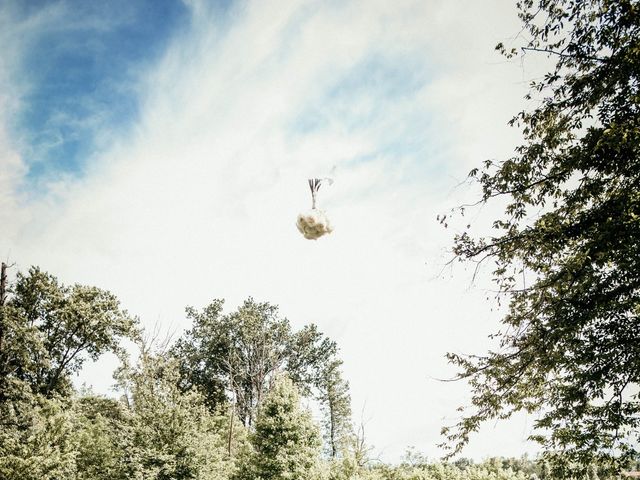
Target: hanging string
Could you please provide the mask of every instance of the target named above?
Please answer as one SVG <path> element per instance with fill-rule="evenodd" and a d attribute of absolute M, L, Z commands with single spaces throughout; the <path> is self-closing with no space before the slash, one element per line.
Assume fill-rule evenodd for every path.
<path fill-rule="evenodd" d="M 327 182 L 331 186 L 333 183 L 333 179 L 326 177 L 328 178 L 317 179 L 319 178 L 309 179 L 308 181 L 310 188 L 312 196 L 312 209 L 316 209 L 317 194 L 323 182 Z"/>

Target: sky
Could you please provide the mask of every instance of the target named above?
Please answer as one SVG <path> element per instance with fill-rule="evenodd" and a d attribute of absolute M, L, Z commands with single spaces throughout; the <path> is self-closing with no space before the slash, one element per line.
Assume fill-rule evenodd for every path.
<path fill-rule="evenodd" d="M 275 303 L 296 329 L 313 322 L 339 345 L 357 424 L 363 422 L 367 440 L 380 460 L 397 461 L 410 446 L 432 458 L 439 457 L 440 428 L 457 420 L 456 407 L 469 401 L 469 390 L 463 382 L 441 382 L 457 373 L 446 361 L 445 352 L 482 353 L 492 345 L 486 336 L 498 330 L 501 310 L 491 298 L 489 271 L 472 278 L 473 265 L 449 264 L 453 236 L 469 223 L 473 232 L 483 234 L 501 206 L 491 204 L 441 225 L 435 217 L 478 198 L 478 189 L 464 182 L 468 171 L 487 159 L 507 159 L 519 141 L 519 132 L 506 124 L 521 108 L 529 81 L 541 72 L 540 62 L 529 58 L 506 61 L 493 50 L 496 42 L 517 43 L 520 28 L 513 0 L 207 1 L 203 0 L 25 1 L 0 1 L 0 257 L 21 271 L 35 264 L 67 283 L 91 284 L 113 291 L 146 328 L 179 333 L 190 326 L 183 312 L 188 305 L 200 308 L 221 297 L 230 312 L 248 297 Z M 508 421 L 485 424 L 462 454 L 469 457 L 534 454 L 537 446 L 527 441 L 535 417 L 520 415 Z M 296 215 L 312 206 L 307 179 L 329 176 L 335 181 L 321 189 L 318 200 L 334 226 L 334 232 L 316 241 L 305 240 L 295 228 Z M 108 355 L 83 369 L 76 382 L 109 394 L 116 360 Z"/>

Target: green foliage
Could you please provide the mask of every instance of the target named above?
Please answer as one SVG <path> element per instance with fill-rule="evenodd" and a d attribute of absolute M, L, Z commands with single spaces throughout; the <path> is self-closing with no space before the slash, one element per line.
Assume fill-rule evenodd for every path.
<path fill-rule="evenodd" d="M 533 480 L 542 479 L 553 480 L 559 477 L 552 475 L 549 468 L 545 477 L 542 472 L 550 466 L 544 466 L 544 461 L 530 459 L 525 456 L 518 458 L 493 457 L 477 463 L 472 460 L 464 458 L 459 459 L 452 463 L 431 462 L 421 454 L 410 450 L 399 465 L 391 465 L 379 463 L 374 465 L 349 471 L 343 471 L 338 474 L 329 478 L 339 480 Z M 588 480 L 599 474 L 594 466 L 589 466 L 587 475 L 573 477 L 576 480 Z"/>
<path fill-rule="evenodd" d="M 398 480 L 536 480 L 541 467 L 539 462 L 530 460 L 526 457 L 514 458 L 493 457 L 478 463 L 468 459 L 460 459 L 452 463 L 429 462 L 425 457 L 414 454 L 406 456 L 403 462 L 397 466 L 383 465 L 374 466 L 358 477 L 363 479 Z"/>
<path fill-rule="evenodd" d="M 132 478 L 138 469 L 133 454 L 132 417 L 125 404 L 119 401 L 89 394 L 84 394 L 75 400 L 73 408 L 76 443 L 76 480 L 124 480 Z"/>
<path fill-rule="evenodd" d="M 123 338 L 135 338 L 137 334 L 136 322 L 120 309 L 119 302 L 113 294 L 95 287 L 76 285 L 69 287 L 60 284 L 55 277 L 34 267 L 25 275 L 18 273 L 12 295 L 6 305 L 0 306 L 0 403 L 16 387 L 16 382 L 25 382 L 33 391 L 50 397 L 54 394 L 69 395 L 71 391 L 70 375 L 80 369 L 86 358 L 97 359 L 103 352 L 120 352 L 119 342 Z"/>
<path fill-rule="evenodd" d="M 256 421 L 255 430 L 251 436 L 251 450 L 245 454 L 244 461 L 236 477 L 237 480 L 312 480 L 320 476 L 319 459 L 321 442 L 317 426 L 314 423 L 309 412 L 301 408 L 298 392 L 292 381 L 283 375 L 277 378 L 261 406 Z"/>
<path fill-rule="evenodd" d="M 192 307 L 186 309 L 187 319 L 192 321 L 193 326 L 176 343 L 172 351 L 179 362 L 181 373 L 180 384 L 185 391 L 196 387 L 203 393 L 207 405 L 213 410 L 227 401 L 226 392 L 231 389 L 229 377 L 229 366 L 231 346 L 230 338 L 232 325 L 228 318 L 222 315 L 223 300 L 215 300 L 200 312 Z"/>
<path fill-rule="evenodd" d="M 193 322 L 193 326 L 176 344 L 172 351 L 180 363 L 181 377 L 180 384 L 184 390 L 198 388 L 205 396 L 208 405 L 213 410 L 230 400 L 235 404 L 238 416 L 246 426 L 251 426 L 257 409 L 273 376 L 279 371 L 284 370 L 304 395 L 317 395 L 323 401 L 330 401 L 327 392 L 327 379 L 335 373 L 326 373 L 335 367 L 337 348 L 335 343 L 321 334 L 315 325 L 309 325 L 297 332 L 292 331 L 288 320 L 279 316 L 277 307 L 268 303 L 258 303 L 249 297 L 238 310 L 226 315 L 222 313 L 223 300 L 216 300 L 200 312 L 192 308 L 187 308 L 187 315 Z M 341 415 L 334 412 L 334 417 Z"/>
<path fill-rule="evenodd" d="M 292 333 L 288 343 L 286 359 L 284 368 L 288 376 L 294 383 L 302 395 L 308 396 L 316 394 L 321 402 L 325 398 L 328 378 L 335 374 L 342 362 L 337 358 L 338 349 L 336 343 L 322 334 L 314 324 L 306 325 L 300 330 Z"/>
<path fill-rule="evenodd" d="M 86 358 L 96 359 L 102 352 L 121 352 L 119 344 L 122 338 L 133 338 L 137 335 L 136 322 L 120 309 L 117 299 L 110 293 L 97 288 L 78 285 L 66 287 L 58 282 L 56 278 L 33 267 L 26 275 L 19 273 L 6 303 L 0 305 L 0 444 L 0 479 L 35 479 L 88 478 L 83 473 L 94 462 L 109 471 L 110 465 L 107 459 L 113 457 L 114 442 L 107 444 L 106 428 L 98 417 L 95 423 L 84 421 L 81 413 L 75 410 L 70 376 L 79 370 Z M 96 470 L 90 478 L 127 478 L 115 476 L 99 477 Z M 90 451 L 98 457 L 85 462 Z"/>
<path fill-rule="evenodd" d="M 179 372 L 175 361 L 143 352 L 138 368 L 124 367 L 119 373 L 121 385 L 130 395 L 126 402 L 130 405 L 130 439 L 137 476 L 148 480 L 179 480 L 196 478 L 202 480 L 217 480 L 227 478 L 232 466 L 226 453 L 224 436 L 224 420 L 211 414 L 205 404 L 201 395 L 194 391 L 183 392 L 178 388 Z"/>
<path fill-rule="evenodd" d="M 222 302 L 215 302 L 201 313 L 190 310 L 195 326 L 170 354 L 152 352 L 142 344 L 139 360 L 132 367 L 119 344 L 122 338 L 139 339 L 136 323 L 121 310 L 115 296 L 96 288 L 80 286 L 64 287 L 52 276 L 34 268 L 26 275 L 19 274 L 7 303 L 0 306 L 0 385 L 0 479 L 86 480 L 187 480 L 228 480 L 236 473 L 239 478 L 270 478 L 311 479 L 321 477 L 319 432 L 309 413 L 300 408 L 297 389 L 289 378 L 276 379 L 278 371 L 288 370 L 307 394 L 321 395 L 329 414 L 336 452 L 350 415 L 348 388 L 340 373 L 335 343 L 324 337 L 313 324 L 293 333 L 287 320 L 279 317 L 275 306 L 248 301 L 237 311 L 225 316 L 220 315 Z M 74 393 L 70 379 L 87 358 L 95 359 L 106 350 L 117 353 L 123 362 L 115 377 L 124 395 L 118 400 L 94 395 L 90 392 Z M 238 414 L 256 425 L 250 440 Z M 276 382 L 264 402 L 260 401 L 272 382 Z M 236 405 L 226 401 L 229 392 Z M 257 420 L 252 421 L 259 404 Z"/>
<path fill-rule="evenodd" d="M 40 394 L 34 395 L 27 389 L 21 400 L 5 404 L 2 418 L 4 427 L 0 432 L 0 479 L 75 480 L 184 480 L 188 479 L 215 480 L 228 479 L 233 466 L 226 452 L 226 421 L 211 414 L 204 404 L 200 395 L 194 392 L 182 393 L 177 387 L 178 370 L 174 362 L 144 354 L 137 368 L 124 367 L 119 373 L 121 384 L 125 383 L 131 398 L 116 400 L 88 394 L 64 400 L 47 398 Z M 237 424 L 234 439 L 235 445 L 243 441 L 243 430 Z"/>
<path fill-rule="evenodd" d="M 0 478 L 7 480 L 55 480 L 61 478 L 72 478 L 75 468 L 75 441 L 73 437 L 71 416 L 69 411 L 64 408 L 64 402 L 59 399 L 48 399 L 41 397 L 27 396 L 15 404 L 2 406 L 2 423 L 3 427 L 0 431 Z"/>
<path fill-rule="evenodd" d="M 525 56 L 545 53 L 556 61 L 554 70 L 533 84 L 529 98 L 537 97 L 537 107 L 517 115 L 511 123 L 522 127 L 525 141 L 513 157 L 497 165 L 488 160 L 483 171 L 471 171 L 483 189 L 483 203 L 501 195 L 509 200 L 503 216 L 494 221 L 495 236 L 476 239 L 465 233 L 456 237 L 455 252 L 460 258 L 478 262 L 495 261 L 494 277 L 499 289 L 498 297 L 509 301 L 509 310 L 503 321 L 506 328 L 499 333 L 500 349 L 478 358 L 449 355 L 452 362 L 460 366 L 473 391 L 472 407 L 455 427 L 443 429 L 455 454 L 485 419 L 504 418 L 519 410 L 540 412 L 533 437 L 543 445 L 557 475 L 583 475 L 591 462 L 608 471 L 617 472 L 637 456 L 640 427 L 640 404 L 637 387 L 640 382 L 640 119 L 640 5 L 634 0 L 525 0 L 518 2 L 519 14 L 530 39 L 523 49 Z M 509 56 L 516 55 L 501 44 L 497 48 Z"/>
<path fill-rule="evenodd" d="M 348 384 L 342 377 L 340 369 L 342 362 L 336 359 L 323 369 L 320 384 L 320 398 L 323 411 L 323 431 L 327 453 L 332 459 L 344 454 L 353 435 L 351 412 L 351 401 Z"/>
<path fill-rule="evenodd" d="M 342 480 L 364 478 L 369 478 L 370 467 L 373 462 L 371 456 L 374 447 L 367 444 L 365 436 L 365 424 L 361 422 L 356 431 L 354 431 L 350 416 L 347 419 L 346 412 L 343 418 L 339 419 L 338 430 L 340 434 L 337 438 L 339 439 L 337 455 L 332 455 L 330 450 L 327 460 L 327 477 L 331 480 Z M 329 418 L 325 417 L 325 423 Z M 329 442 L 327 446 L 332 446 Z"/>

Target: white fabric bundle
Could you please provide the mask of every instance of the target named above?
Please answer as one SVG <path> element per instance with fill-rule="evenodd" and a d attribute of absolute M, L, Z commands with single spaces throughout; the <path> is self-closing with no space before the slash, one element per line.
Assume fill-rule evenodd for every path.
<path fill-rule="evenodd" d="M 325 212 L 316 208 L 317 193 L 322 183 L 327 182 L 330 186 L 334 181 L 329 178 L 317 179 L 319 178 L 308 179 L 312 197 L 312 209 L 306 212 L 298 214 L 296 225 L 298 229 L 306 239 L 312 240 L 316 240 L 326 234 L 331 233 L 333 229 Z"/>
<path fill-rule="evenodd" d="M 307 212 L 298 214 L 296 226 L 306 239 L 316 240 L 326 234 L 331 233 L 333 229 L 326 214 L 321 210 L 313 208 Z"/>

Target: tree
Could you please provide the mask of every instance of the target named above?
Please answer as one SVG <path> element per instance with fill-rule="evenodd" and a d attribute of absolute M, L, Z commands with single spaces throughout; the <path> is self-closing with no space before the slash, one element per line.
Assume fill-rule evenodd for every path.
<path fill-rule="evenodd" d="M 131 444 L 131 462 L 135 465 L 136 477 L 152 480 L 184 480 L 188 479 L 217 480 L 228 478 L 231 464 L 226 454 L 224 433 L 226 429 L 223 420 L 209 412 L 200 393 L 194 391 L 182 392 L 178 387 L 179 370 L 175 360 L 156 355 L 143 349 L 139 363 L 135 368 L 124 364 L 117 374 L 121 389 L 127 392 L 126 403 L 129 407 L 131 420 L 128 440 Z"/>
<path fill-rule="evenodd" d="M 121 352 L 119 342 L 124 337 L 134 338 L 137 334 L 136 321 L 121 310 L 117 299 L 110 293 L 97 288 L 78 285 L 66 287 L 58 282 L 56 278 L 33 266 L 26 275 L 19 273 L 9 295 L 0 304 L 0 444 L 0 478 L 43 479 L 76 478 L 77 465 L 84 467 L 97 462 L 109 467 L 110 452 L 104 451 L 84 465 L 87 452 L 97 453 L 106 438 L 98 423 L 90 427 L 78 421 L 73 405 L 71 374 L 78 371 L 86 358 L 96 358 L 104 352 Z M 89 433 L 83 426 L 94 429 Z"/>
<path fill-rule="evenodd" d="M 74 478 L 76 467 L 75 461 L 76 447 L 71 416 L 64 402 L 57 398 L 49 399 L 39 395 L 33 395 L 28 389 L 20 398 L 12 402 L 12 406 L 2 405 L 0 420 L 0 477 L 4 480 L 55 480 L 63 478 Z"/>
<path fill-rule="evenodd" d="M 78 371 L 87 358 L 96 359 L 104 352 L 121 352 L 119 343 L 122 338 L 135 338 L 138 332 L 135 320 L 120 308 L 119 302 L 113 294 L 95 287 L 76 285 L 69 287 L 60 284 L 55 277 L 33 266 L 26 275 L 18 273 L 12 295 L 5 305 L 0 306 L 0 323 L 3 339 L 0 355 L 0 404 L 7 398 L 20 382 L 26 383 L 32 391 L 50 397 L 55 394 L 69 395 L 71 391 L 70 375 Z"/>
<path fill-rule="evenodd" d="M 297 387 L 301 394 L 307 396 L 315 394 L 320 396 L 325 389 L 327 373 L 331 369 L 339 367 L 342 363 L 338 358 L 338 350 L 336 342 L 323 335 L 314 324 L 304 326 L 301 330 L 292 333 L 287 350 L 287 354 L 285 366 L 288 375 Z"/>
<path fill-rule="evenodd" d="M 327 448 L 327 452 L 331 458 L 336 458 L 343 453 L 353 435 L 351 412 L 351 400 L 348 383 L 342 377 L 340 369 L 341 361 L 335 360 L 323 371 L 320 400 L 324 416 L 323 421 L 325 444 Z"/>
<path fill-rule="evenodd" d="M 310 412 L 301 408 L 298 391 L 292 381 L 284 375 L 276 379 L 272 388 L 260 407 L 256 421 L 255 430 L 251 437 L 252 451 L 248 455 L 237 476 L 239 480 L 312 480 L 318 476 L 319 458 L 321 442 L 318 429 L 312 419 Z"/>
<path fill-rule="evenodd" d="M 123 402 L 95 395 L 90 392 L 83 392 L 81 396 L 75 398 L 71 409 L 76 448 L 75 462 L 76 466 L 76 480 L 126 480 L 134 477 L 138 468 L 134 451 L 132 423 L 132 415 Z"/>
<path fill-rule="evenodd" d="M 278 371 L 285 369 L 305 396 L 318 391 L 323 371 L 337 353 L 336 343 L 320 334 L 315 325 L 309 325 L 297 332 L 293 332 L 288 319 L 280 317 L 277 306 L 266 303 L 259 303 L 249 298 L 236 311 L 226 315 L 222 314 L 223 300 L 215 300 L 201 312 L 191 308 L 187 308 L 187 315 L 193 322 L 193 326 L 175 345 L 172 352 L 180 364 L 182 389 L 199 388 L 205 396 L 208 406 L 213 410 L 230 399 L 235 403 L 237 415 L 246 426 L 252 425 L 255 413 L 270 381 Z"/>
<path fill-rule="evenodd" d="M 588 465 L 595 463 L 617 472 L 638 453 L 640 406 L 637 387 L 640 382 L 640 114 L 640 4 L 635 0 L 522 0 L 516 4 L 529 40 L 522 49 L 522 55 L 546 55 L 555 61 L 555 68 L 532 86 L 528 99 L 538 101 L 536 106 L 517 115 L 510 123 L 522 128 L 524 141 L 513 157 L 496 164 L 488 160 L 481 172 L 476 168 L 470 174 L 482 187 L 481 204 L 501 196 L 508 200 L 504 214 L 493 223 L 496 233 L 488 238 L 473 238 L 468 232 L 456 236 L 454 251 L 458 258 L 478 262 L 495 261 L 493 274 L 499 298 L 508 301 L 508 312 L 502 321 L 506 327 L 497 334 L 499 348 L 480 357 L 448 356 L 469 382 L 473 393 L 472 404 L 458 424 L 443 430 L 455 454 L 484 420 L 507 417 L 516 411 L 540 411 L 533 438 L 541 443 L 559 474 L 584 474 Z M 509 57 L 519 54 L 501 44 L 496 47 Z"/>

